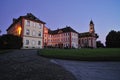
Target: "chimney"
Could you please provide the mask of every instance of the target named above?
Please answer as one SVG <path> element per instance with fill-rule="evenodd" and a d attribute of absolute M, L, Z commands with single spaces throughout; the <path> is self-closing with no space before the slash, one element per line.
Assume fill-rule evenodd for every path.
<path fill-rule="evenodd" d="M 18 19 L 14 18 L 13 18 L 13 23 Z"/>

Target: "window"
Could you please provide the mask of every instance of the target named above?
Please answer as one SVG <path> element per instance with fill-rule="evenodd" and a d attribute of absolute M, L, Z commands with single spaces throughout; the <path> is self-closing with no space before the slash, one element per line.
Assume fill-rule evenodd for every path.
<path fill-rule="evenodd" d="M 26 45 L 29 45 L 29 40 L 26 40 Z"/>
<path fill-rule="evenodd" d="M 33 39 L 32 44 L 33 45 L 35 45 L 35 41 Z"/>
<path fill-rule="evenodd" d="M 39 32 L 38 36 L 41 36 L 41 32 Z"/>
<path fill-rule="evenodd" d="M 38 41 L 38 45 L 41 45 L 41 41 Z"/>
<path fill-rule="evenodd" d="M 45 43 L 47 41 L 45 38 Z"/>
<path fill-rule="evenodd" d="M 46 38 L 46 35 L 45 36 Z"/>
<path fill-rule="evenodd" d="M 31 21 L 27 20 L 27 26 L 30 26 L 30 22 Z"/>
<path fill-rule="evenodd" d="M 70 40 L 68 36 L 68 42 Z"/>
<path fill-rule="evenodd" d="M 34 30 L 33 29 L 32 35 L 35 36 L 35 34 L 36 34 Z"/>
<path fill-rule="evenodd" d="M 30 30 L 28 29 L 26 29 L 26 35 L 30 35 Z"/>
<path fill-rule="evenodd" d="M 67 33 L 67 36 L 69 36 L 69 33 Z"/>
<path fill-rule="evenodd" d="M 39 28 L 41 29 L 42 28 L 42 24 L 39 23 Z"/>
<path fill-rule="evenodd" d="M 35 21 L 33 24 L 34 28 L 36 25 Z"/>

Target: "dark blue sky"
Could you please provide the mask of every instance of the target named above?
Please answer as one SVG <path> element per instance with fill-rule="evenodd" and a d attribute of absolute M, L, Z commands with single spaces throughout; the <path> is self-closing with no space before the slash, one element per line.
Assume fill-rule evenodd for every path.
<path fill-rule="evenodd" d="M 89 29 L 89 23 L 91 19 L 92 19 L 95 25 L 95 29 L 99 36 L 99 39 L 97 40 L 101 40 L 104 44 L 105 40 L 105 38 L 109 31 L 113 30 L 120 31 L 120 0 L 1 0 L 0 3 L 0 29 L 2 30 L 2 34 L 4 34 L 6 33 L 6 29 L 9 27 L 12 22 L 13 17 L 14 18 L 19 18 L 17 17 L 25 15 L 28 13 L 32 13 L 41 20 L 47 23 L 46 25 L 51 29 L 63 28 L 64 27 L 67 25 L 72 27 L 74 29 L 79 32 L 87 32 Z"/>

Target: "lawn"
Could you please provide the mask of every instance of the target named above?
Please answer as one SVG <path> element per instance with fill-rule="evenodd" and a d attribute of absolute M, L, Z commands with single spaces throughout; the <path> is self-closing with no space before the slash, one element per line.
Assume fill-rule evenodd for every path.
<path fill-rule="evenodd" d="M 1 50 L 0 48 L 0 54 L 2 54 L 7 53 L 13 51 L 11 50 Z"/>
<path fill-rule="evenodd" d="M 100 60 L 105 61 L 103 60 L 108 61 L 106 60 L 110 61 L 108 60 L 113 61 L 120 61 L 120 48 L 99 48 L 97 49 L 42 49 L 38 51 L 38 54 L 45 57 L 54 58 L 64 59 L 77 60 L 83 60 L 90 61 L 88 60 L 97 61 L 102 61 Z"/>

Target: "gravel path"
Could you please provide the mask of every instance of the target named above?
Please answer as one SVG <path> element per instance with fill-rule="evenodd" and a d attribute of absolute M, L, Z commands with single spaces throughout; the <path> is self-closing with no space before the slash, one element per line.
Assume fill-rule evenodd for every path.
<path fill-rule="evenodd" d="M 120 80 L 120 62 L 95 62 L 79 61 L 72 61 L 66 60 L 52 59 L 51 62 L 58 64 L 62 66 L 67 70 L 73 73 L 77 79 L 78 80 Z"/>
<path fill-rule="evenodd" d="M 9 53 L 1 54 L 0 55 L 0 80 L 76 80 L 74 76 L 69 72 L 67 71 L 62 67 L 57 65 L 50 62 L 50 60 L 39 56 L 37 56 L 37 50 L 15 50 Z"/>

